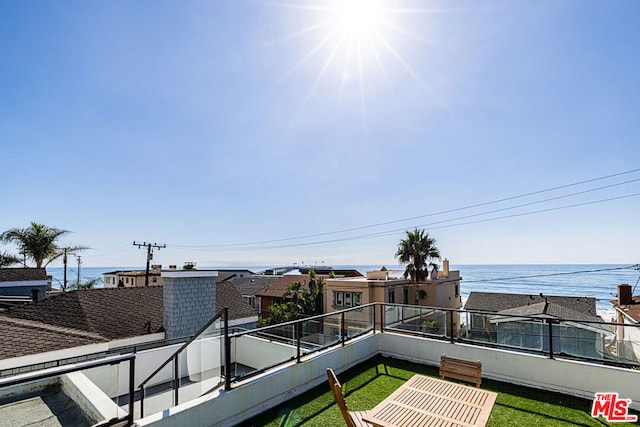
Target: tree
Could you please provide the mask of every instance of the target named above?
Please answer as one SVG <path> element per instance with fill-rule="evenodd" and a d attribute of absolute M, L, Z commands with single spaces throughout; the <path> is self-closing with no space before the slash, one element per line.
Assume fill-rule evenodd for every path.
<path fill-rule="evenodd" d="M 77 281 L 71 282 L 69 285 L 69 290 L 90 289 L 94 289 L 97 285 L 102 283 L 102 278 L 98 277 L 95 277 L 83 282 L 78 283 Z"/>
<path fill-rule="evenodd" d="M 78 246 L 64 248 L 60 248 L 57 243 L 58 239 L 69 232 L 69 231 L 43 225 L 35 222 L 31 222 L 30 226 L 22 229 L 18 228 L 11 229 L 4 232 L 0 235 L 2 241 L 16 244 L 20 253 L 22 253 L 28 258 L 34 261 L 36 268 L 41 268 L 45 267 L 54 260 L 65 254 L 70 254 L 80 250 L 87 249 L 86 247 Z"/>
<path fill-rule="evenodd" d="M 5 267 L 12 266 L 10 265 L 18 264 L 22 262 L 22 260 L 16 256 L 11 254 L 7 252 L 0 252 L 0 268 Z"/>
<path fill-rule="evenodd" d="M 439 249 L 435 246 L 436 241 L 428 235 L 425 231 L 416 228 L 412 231 L 406 231 L 406 238 L 400 241 L 395 255 L 401 264 L 406 265 L 404 277 L 411 277 L 412 283 L 418 283 L 422 281 L 427 277 L 428 273 L 427 269 L 429 265 L 438 266 L 432 261 L 440 258 L 440 254 Z"/>
<path fill-rule="evenodd" d="M 283 297 L 286 301 L 280 304 L 272 304 L 270 308 L 271 313 L 269 319 L 263 319 L 259 322 L 260 326 L 281 323 L 306 317 L 322 313 L 322 303 L 324 282 L 323 278 L 317 278 L 313 269 L 309 271 L 310 278 L 309 285 L 309 290 L 303 287 L 300 282 L 295 282 L 288 285 Z"/>

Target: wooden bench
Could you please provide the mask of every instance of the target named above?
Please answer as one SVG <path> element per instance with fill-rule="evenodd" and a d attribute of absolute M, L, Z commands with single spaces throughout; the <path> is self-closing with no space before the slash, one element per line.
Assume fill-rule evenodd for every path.
<path fill-rule="evenodd" d="M 443 354 L 440 360 L 440 369 L 439 374 L 441 379 L 445 380 L 445 377 L 451 378 L 475 384 L 479 388 L 481 384 L 482 364 L 480 361 L 472 361 L 450 357 Z"/>

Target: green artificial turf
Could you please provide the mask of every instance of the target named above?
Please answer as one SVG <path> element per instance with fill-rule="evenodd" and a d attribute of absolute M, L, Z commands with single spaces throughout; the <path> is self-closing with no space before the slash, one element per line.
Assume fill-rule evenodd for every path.
<path fill-rule="evenodd" d="M 601 426 L 606 425 L 627 426 L 636 424 L 624 423 L 608 423 L 603 418 L 595 419 L 590 416 L 591 401 L 561 394 L 543 391 L 484 379 L 481 388 L 497 392 L 498 396 L 487 425 L 492 426 Z M 344 391 L 349 409 L 353 411 L 364 411 L 372 408 L 399 387 L 415 373 L 438 377 L 438 368 L 377 356 L 345 372 L 338 375 Z M 242 426 L 309 426 L 328 427 L 345 425 L 339 410 L 327 382 L 243 423 Z"/>

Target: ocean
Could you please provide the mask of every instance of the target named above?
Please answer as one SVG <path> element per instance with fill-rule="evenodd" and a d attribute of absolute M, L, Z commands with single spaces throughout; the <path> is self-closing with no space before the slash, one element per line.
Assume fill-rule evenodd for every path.
<path fill-rule="evenodd" d="M 614 316 L 614 311 L 609 301 L 616 299 L 617 285 L 622 283 L 629 284 L 635 288 L 639 281 L 640 275 L 637 265 L 585 264 L 497 265 L 457 265 L 451 264 L 450 270 L 459 270 L 463 279 L 461 283 L 461 294 L 464 303 L 472 291 L 535 294 L 594 297 L 597 301 L 596 306 L 598 313 L 606 322 Z M 81 282 L 97 277 L 101 278 L 103 273 L 116 270 L 131 269 L 144 269 L 144 267 L 81 267 Z M 335 265 L 335 269 L 356 269 L 363 274 L 374 269 L 379 269 L 382 265 Z M 46 271 L 54 277 L 53 285 L 58 287 L 62 283 L 64 273 L 62 267 L 49 267 Z M 219 268 L 246 268 L 254 272 L 258 272 L 270 267 L 260 266 L 227 267 L 198 267 L 202 269 Z M 77 267 L 68 266 L 67 271 L 67 282 L 77 281 Z M 403 270 L 403 266 L 387 265 L 388 270 Z"/>

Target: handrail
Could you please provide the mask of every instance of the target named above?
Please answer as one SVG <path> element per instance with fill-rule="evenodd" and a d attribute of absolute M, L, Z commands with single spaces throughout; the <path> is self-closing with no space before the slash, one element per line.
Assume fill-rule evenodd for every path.
<path fill-rule="evenodd" d="M 139 384 L 138 388 L 142 388 L 146 383 L 166 366 L 177 355 L 185 348 L 190 344 L 196 339 L 210 326 L 224 314 L 224 309 L 222 309 L 187 341 L 161 364 L 158 368 L 143 381 Z"/>
<path fill-rule="evenodd" d="M 128 361 L 129 363 L 129 389 L 128 412 L 127 417 L 128 425 L 133 425 L 134 407 L 134 380 L 135 364 L 136 354 L 127 354 L 104 358 L 99 360 L 94 360 L 80 363 L 73 365 L 58 366 L 34 372 L 30 372 L 3 379 L 0 379 L 0 388 L 9 387 L 21 384 L 28 382 L 41 380 L 87 369 L 109 365 L 113 365 Z"/>
<path fill-rule="evenodd" d="M 230 335 L 233 338 L 235 338 L 243 335 L 256 333 L 276 327 L 290 326 L 294 326 L 301 322 L 316 320 L 326 318 L 330 316 L 340 315 L 346 312 L 361 310 L 368 307 L 378 305 L 380 304 L 385 305 L 384 303 L 379 303 L 376 302 L 367 304 L 349 308 L 343 310 L 320 314 L 289 321 L 287 322 L 279 323 L 258 328 L 234 333 Z"/>

